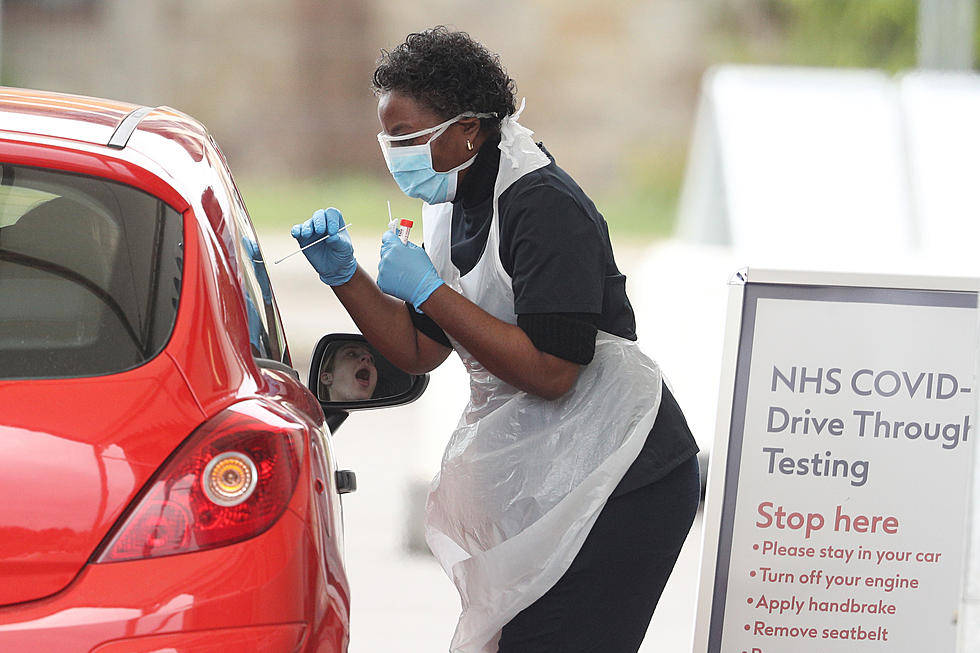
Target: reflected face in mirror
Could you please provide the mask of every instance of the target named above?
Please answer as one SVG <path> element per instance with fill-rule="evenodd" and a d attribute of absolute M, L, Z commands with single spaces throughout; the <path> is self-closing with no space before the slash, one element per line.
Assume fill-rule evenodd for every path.
<path fill-rule="evenodd" d="M 378 380 L 378 373 L 374 357 L 370 349 L 363 344 L 355 342 L 346 342 L 341 344 L 328 354 L 320 371 L 320 397 L 327 401 L 355 401 L 369 399 L 373 396 Z"/>

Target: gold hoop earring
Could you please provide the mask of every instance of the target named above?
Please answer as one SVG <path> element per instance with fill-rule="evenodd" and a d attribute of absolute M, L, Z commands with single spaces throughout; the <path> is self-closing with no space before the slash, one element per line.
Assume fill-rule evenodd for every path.
<path fill-rule="evenodd" d="M 473 146 L 470 140 L 468 138 L 466 141 L 466 144 L 468 151 L 472 151 L 473 150 Z"/>

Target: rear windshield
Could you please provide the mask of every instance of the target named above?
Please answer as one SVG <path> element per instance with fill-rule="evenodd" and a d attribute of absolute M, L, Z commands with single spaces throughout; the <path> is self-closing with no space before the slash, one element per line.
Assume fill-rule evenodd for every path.
<path fill-rule="evenodd" d="M 182 255 L 182 219 L 179 213 L 152 196 L 128 186 L 96 178 L 27 167 L 0 164 L 0 378 L 58 378 L 103 375 L 134 368 L 159 353 L 168 340 L 174 324 L 181 285 Z"/>

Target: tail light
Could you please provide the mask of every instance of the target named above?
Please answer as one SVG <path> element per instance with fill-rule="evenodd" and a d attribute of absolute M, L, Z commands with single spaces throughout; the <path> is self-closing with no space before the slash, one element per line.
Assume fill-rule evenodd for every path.
<path fill-rule="evenodd" d="M 297 484 L 303 443 L 301 425 L 289 421 L 258 402 L 247 401 L 229 407 L 197 429 L 164 466 L 123 517 L 96 561 L 105 562 L 152 558 L 203 550 L 236 543 L 260 534 L 272 526 L 285 511 Z"/>

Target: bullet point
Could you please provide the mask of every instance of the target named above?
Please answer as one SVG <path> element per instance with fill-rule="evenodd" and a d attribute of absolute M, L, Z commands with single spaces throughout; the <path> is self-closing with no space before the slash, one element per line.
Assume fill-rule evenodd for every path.
<path fill-rule="evenodd" d="M 744 629 L 744 630 L 749 631 L 751 628 L 749 624 L 745 624 Z"/>
<path fill-rule="evenodd" d="M 756 571 L 752 570 L 754 571 L 750 571 L 750 577 L 755 577 L 756 575 Z"/>
<path fill-rule="evenodd" d="M 758 544 L 754 544 L 753 546 L 753 550 L 759 550 L 759 546 Z"/>
<path fill-rule="evenodd" d="M 753 602 L 752 598 L 748 598 L 747 601 L 747 602 L 750 606 Z"/>

